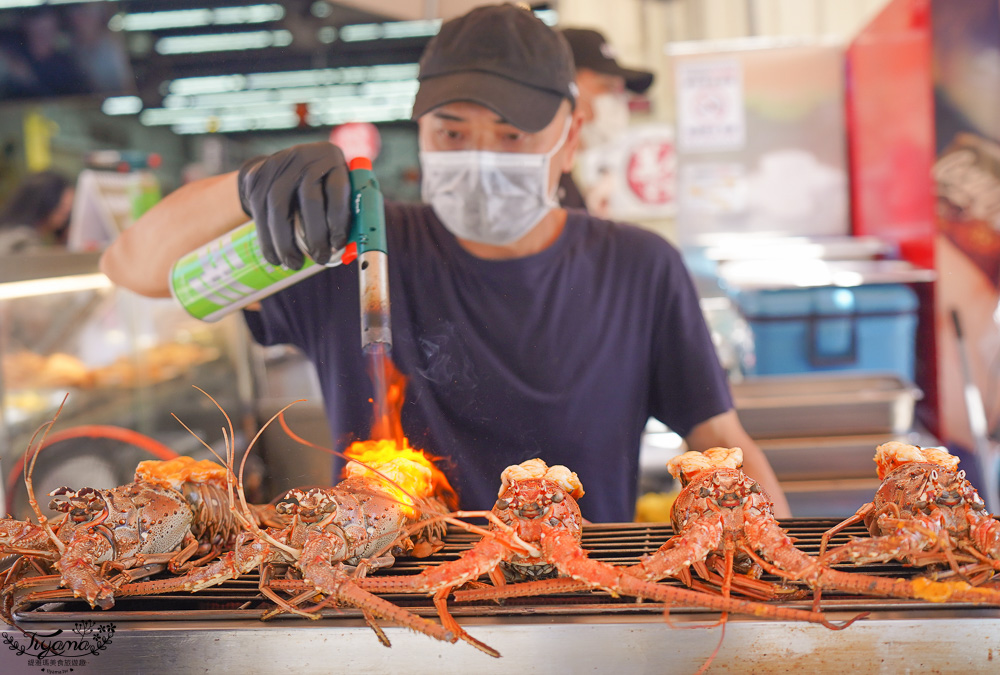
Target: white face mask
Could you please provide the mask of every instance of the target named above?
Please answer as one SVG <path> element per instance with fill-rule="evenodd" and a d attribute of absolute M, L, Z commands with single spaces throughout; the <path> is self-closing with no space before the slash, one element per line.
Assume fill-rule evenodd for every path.
<path fill-rule="evenodd" d="M 628 127 L 630 115 L 627 96 L 622 93 L 602 93 L 594 97 L 591 104 L 594 116 L 593 120 L 584 124 L 581 129 L 581 143 L 583 147 L 593 148 L 616 141 L 625 133 Z"/>
<path fill-rule="evenodd" d="M 515 242 L 526 234 L 552 209 L 558 207 L 556 196 L 557 184 L 549 188 L 551 159 L 565 142 L 572 120 L 568 118 L 560 139 L 553 149 L 542 154 L 481 151 L 423 151 L 419 152 L 422 169 L 422 199 L 431 206 L 446 228 L 458 238 L 491 245 L 505 245 Z"/>

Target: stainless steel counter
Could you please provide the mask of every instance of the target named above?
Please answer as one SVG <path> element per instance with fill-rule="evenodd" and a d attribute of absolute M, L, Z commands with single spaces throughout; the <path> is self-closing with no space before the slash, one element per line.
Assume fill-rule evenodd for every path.
<path fill-rule="evenodd" d="M 463 642 L 448 644 L 395 627 L 384 628 L 394 646 L 382 647 L 369 628 L 356 620 L 257 622 L 131 622 L 117 625 L 111 644 L 72 673 L 315 673 L 518 673 L 694 673 L 719 644 L 722 628 L 691 628 L 713 620 L 710 615 L 683 615 L 673 618 L 673 626 L 651 616 L 463 618 L 462 622 L 472 635 L 499 650 L 503 657 L 495 660 Z M 985 673 L 1000 669 L 1000 611 L 985 610 L 882 611 L 841 631 L 796 623 L 731 619 L 710 672 L 789 673 L 902 673 L 906 672 Z M 0 673 L 42 673 L 28 664 L 28 657 L 7 649 L 0 652 Z M 46 623 L 37 627 L 50 633 L 55 625 Z"/>
<path fill-rule="evenodd" d="M 534 673 L 695 673 L 719 645 L 722 628 L 705 626 L 717 621 L 719 614 L 691 607 L 675 607 L 665 622 L 660 605 L 589 591 L 513 599 L 501 605 L 490 602 L 448 603 L 453 614 L 471 635 L 498 650 L 503 656 L 495 660 L 464 642 L 449 644 L 387 624 L 383 626 L 394 646 L 383 648 L 356 608 L 323 608 L 320 621 L 283 617 L 264 623 L 257 619 L 272 604 L 259 594 L 257 575 L 252 574 L 194 594 L 180 592 L 120 598 L 109 611 L 93 611 L 80 601 L 29 603 L 15 616 L 24 630 L 66 641 L 113 628 L 110 642 L 82 665 L 29 665 L 29 654 L 0 648 L 0 674 L 19 673 L 72 674 L 135 673 L 370 673 L 499 673 L 519 675 Z M 822 608 L 831 621 L 844 621 L 866 611 L 871 613 L 840 632 L 816 625 L 731 616 L 712 673 L 888 673 L 917 672 L 968 673 L 1000 672 L 1000 609 L 832 594 L 824 595 Z M 583 545 L 593 559 L 616 565 L 632 564 L 670 537 L 669 524 L 592 524 L 584 528 Z M 478 538 L 466 532 L 451 531 L 443 549 L 429 559 L 399 558 L 390 573 L 413 574 L 430 564 L 455 559 Z M 816 555 L 821 537 L 837 520 L 800 518 L 781 521 L 802 551 Z M 433 621 L 437 613 L 427 597 L 390 593 L 385 598 Z M 896 563 L 871 563 L 854 569 L 877 575 L 910 577 L 915 571 Z M 833 538 L 833 546 L 865 533 L 862 525 L 853 525 Z M 780 601 L 782 605 L 808 609 L 812 595 L 806 590 L 799 599 Z M 5 639 L 29 644 L 19 631 L 7 629 Z"/>

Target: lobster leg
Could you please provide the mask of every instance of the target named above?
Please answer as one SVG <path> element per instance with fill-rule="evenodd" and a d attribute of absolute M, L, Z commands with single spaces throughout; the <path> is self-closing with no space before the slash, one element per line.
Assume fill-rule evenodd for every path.
<path fill-rule="evenodd" d="M 982 518 L 973 524 L 970 531 L 970 536 L 977 550 L 993 561 L 1000 560 L 1000 523 L 994 518 Z"/>
<path fill-rule="evenodd" d="M 93 561 L 109 557 L 113 554 L 111 543 L 105 536 L 80 528 L 74 534 L 63 555 L 54 565 L 62 574 L 62 584 L 68 587 L 73 593 L 74 597 L 83 597 L 91 607 L 98 606 L 102 609 L 110 609 L 114 604 L 115 588 L 107 581 L 101 577 Z"/>
<path fill-rule="evenodd" d="M 259 587 L 263 595 L 277 604 L 275 609 L 265 611 L 260 617 L 261 621 L 266 621 L 287 611 L 297 612 L 296 607 L 322 594 L 313 587 L 302 589 L 308 582 L 296 579 L 275 579 L 273 565 L 268 563 L 262 566 L 260 577 Z M 313 619 L 318 618 L 317 611 L 324 603 L 320 604 L 302 613 L 307 618 Z M 299 591 L 296 595 L 287 601 L 277 595 L 277 590 L 288 591 Z"/>
<path fill-rule="evenodd" d="M 746 529 L 749 545 L 766 555 L 780 568 L 790 575 L 807 583 L 811 586 L 857 594 L 925 600 L 932 602 L 967 602 L 975 604 L 1000 605 L 1000 592 L 992 589 L 976 588 L 963 581 L 941 582 L 918 578 L 912 580 L 878 577 L 865 574 L 841 572 L 827 567 L 814 558 L 795 548 L 787 536 L 773 520 L 761 519 Z"/>
<path fill-rule="evenodd" d="M 822 559 L 824 564 L 831 565 L 849 561 L 858 564 L 910 558 L 921 553 L 934 545 L 942 534 L 936 522 L 926 518 L 900 519 L 880 517 L 878 522 L 880 530 L 884 532 L 893 531 L 892 534 L 869 538 L 856 539 L 828 551 Z"/>
<path fill-rule="evenodd" d="M 44 579 L 51 584 L 55 579 L 55 585 L 58 585 L 58 575 L 51 574 L 47 571 L 42 569 L 37 561 L 27 556 L 20 556 L 5 573 L 3 582 L 0 586 L 0 617 L 10 625 L 15 625 L 13 614 L 20 605 L 14 601 L 15 592 L 21 588 L 27 586 L 32 579 Z M 25 570 L 29 566 L 37 572 L 38 576 L 28 577 L 24 576 Z"/>
<path fill-rule="evenodd" d="M 864 519 L 874 508 L 874 504 L 870 502 L 863 506 L 854 514 L 827 531 L 822 535 L 819 553 L 820 558 L 824 557 L 830 539 L 837 534 L 848 527 Z"/>
<path fill-rule="evenodd" d="M 593 585 L 585 581 L 564 577 L 557 577 L 548 579 L 506 584 L 502 587 L 488 586 L 481 588 L 454 591 L 454 599 L 458 602 L 470 602 L 486 600 L 498 600 L 503 598 L 526 597 L 589 590 Z"/>
<path fill-rule="evenodd" d="M 495 658 L 499 658 L 501 653 L 467 633 L 458 623 L 450 613 L 447 607 L 447 597 L 453 587 L 447 586 L 438 590 L 433 597 L 433 601 L 443 626 L 452 632 L 461 639 L 467 642 L 488 655 Z"/>
<path fill-rule="evenodd" d="M 830 628 L 844 628 L 852 622 L 839 626 L 831 625 L 823 614 L 709 594 L 647 581 L 628 574 L 625 570 L 588 558 L 569 533 L 552 530 L 542 537 L 542 549 L 547 559 L 555 560 L 560 572 L 589 583 L 592 587 L 605 588 L 614 593 L 649 599 L 670 604 L 685 604 L 725 612 L 751 615 L 782 620 L 795 620 L 820 623 Z"/>
<path fill-rule="evenodd" d="M 453 588 L 474 580 L 498 566 L 509 550 L 497 537 L 490 536 L 478 542 L 460 558 L 424 569 L 421 573 L 409 576 L 393 576 L 387 575 L 362 579 L 357 582 L 359 587 L 373 593 L 418 593 L 433 594 L 439 589 L 447 586 Z"/>
<path fill-rule="evenodd" d="M 650 581 L 655 581 L 670 576 L 676 576 L 681 570 L 690 566 L 693 561 L 702 560 L 712 551 L 717 549 L 722 541 L 723 525 L 721 518 L 716 517 L 710 518 L 706 517 L 696 521 L 682 534 L 672 537 L 653 554 L 643 556 L 637 564 L 624 568 L 627 574 Z"/>
<path fill-rule="evenodd" d="M 305 579 L 313 584 L 317 590 L 340 601 L 346 602 L 374 616 L 389 620 L 418 632 L 421 632 L 442 641 L 455 642 L 457 638 L 454 633 L 443 626 L 429 621 L 370 593 L 361 589 L 350 576 L 330 563 L 336 547 L 328 536 L 310 536 L 303 547 L 299 566 Z"/>
<path fill-rule="evenodd" d="M 195 569 L 180 577 L 127 584 L 116 590 L 119 597 L 181 591 L 196 592 L 205 588 L 211 587 L 230 579 L 238 578 L 242 574 L 246 574 L 259 567 L 270 554 L 271 546 L 258 540 L 248 533 L 240 533 L 234 551 L 228 552 L 215 562 L 205 567 Z"/>

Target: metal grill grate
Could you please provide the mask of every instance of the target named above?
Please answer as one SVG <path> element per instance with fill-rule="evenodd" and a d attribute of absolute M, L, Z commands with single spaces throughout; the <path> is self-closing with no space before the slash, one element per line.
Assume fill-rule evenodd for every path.
<path fill-rule="evenodd" d="M 247 575 L 194 594 L 183 592 L 117 599 L 114 609 L 96 612 L 101 619 L 115 622 L 161 620 L 222 620 L 259 618 L 262 611 L 274 606 L 258 590 L 259 575 Z M 488 602 L 463 604 L 452 602 L 448 605 L 455 616 L 602 614 L 661 614 L 662 606 L 655 603 L 638 603 L 630 598 L 614 598 L 601 590 L 509 599 L 502 604 Z M 641 556 L 653 552 L 673 534 L 669 523 L 590 524 L 584 528 L 583 545 L 593 559 L 616 565 L 629 565 L 637 562 Z M 479 539 L 476 535 L 452 529 L 449 533 L 443 549 L 428 558 L 400 557 L 392 568 L 382 573 L 405 575 L 418 573 L 427 566 L 456 559 Z M 824 593 L 823 609 L 842 611 L 927 608 L 952 609 L 959 605 L 837 595 Z M 19 621 L 42 622 L 63 622 L 94 618 L 96 613 L 80 600 L 30 605 L 14 617 Z M 798 548 L 811 555 L 818 555 L 822 534 L 841 521 L 837 519 L 793 518 L 782 522 Z M 877 563 L 859 566 L 846 566 L 840 569 L 882 576 L 912 577 L 917 571 L 897 563 Z M 390 594 L 383 597 L 420 615 L 433 617 L 436 613 L 430 598 L 410 594 Z M 846 542 L 850 537 L 869 536 L 862 524 L 856 524 L 831 539 L 831 546 Z M 362 613 L 352 608 L 330 608 L 322 610 L 325 618 L 358 618 Z M 672 613 L 703 612 L 697 608 L 671 608 Z M 808 606 L 811 600 L 779 603 L 790 606 Z M 678 581 L 670 579 L 660 583 L 680 585 Z M 764 580 L 778 581 L 766 574 Z"/>

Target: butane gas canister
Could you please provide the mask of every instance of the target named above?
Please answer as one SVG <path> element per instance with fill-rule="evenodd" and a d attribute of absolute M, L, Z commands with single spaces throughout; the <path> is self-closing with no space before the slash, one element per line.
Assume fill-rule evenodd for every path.
<path fill-rule="evenodd" d="M 325 269 L 306 256 L 303 268 L 295 270 L 273 265 L 266 261 L 261 251 L 255 223 L 249 222 L 179 259 L 171 269 L 170 283 L 171 293 L 191 316 L 207 321 L 214 321 L 231 312 L 244 307 L 315 274 Z M 346 249 L 334 253 L 328 266 L 334 266 L 351 262 L 355 257 L 368 251 L 386 251 L 383 201 L 379 187 L 371 170 L 371 161 L 360 157 L 351 161 L 350 170 L 352 193 L 352 225 Z"/>

